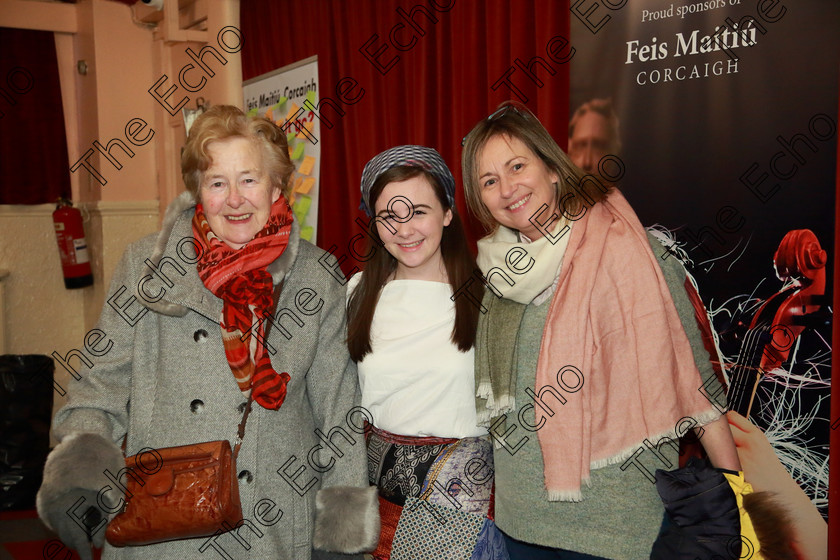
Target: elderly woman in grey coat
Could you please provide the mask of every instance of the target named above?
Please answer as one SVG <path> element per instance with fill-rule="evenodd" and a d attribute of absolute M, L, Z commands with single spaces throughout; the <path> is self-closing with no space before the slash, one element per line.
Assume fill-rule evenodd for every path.
<path fill-rule="evenodd" d="M 68 402 L 54 417 L 54 432 L 60 443 L 49 456 L 37 502 L 40 516 L 68 546 L 90 559 L 91 545 L 103 546 L 105 523 L 95 523 L 97 510 L 106 521 L 121 509 L 127 477 L 124 457 L 145 451 L 152 461 L 155 449 L 225 439 L 234 442 L 246 405 L 252 405 L 236 466 L 243 519 L 236 530 L 206 537 L 119 548 L 104 543 L 103 559 L 169 558 L 308 559 L 316 549 L 353 554 L 376 548 L 379 526 L 375 487 L 367 487 L 363 425 L 367 415 L 359 405 L 358 377 L 345 345 L 345 291 L 323 262 L 327 254 L 302 239 L 288 201 L 292 168 L 284 132 L 266 119 L 247 117 L 236 107 L 221 106 L 210 109 L 195 122 L 182 154 L 182 173 L 188 189 L 169 206 L 160 232 L 130 245 L 118 266 L 99 323 L 85 341 L 94 357 L 68 391 Z"/>

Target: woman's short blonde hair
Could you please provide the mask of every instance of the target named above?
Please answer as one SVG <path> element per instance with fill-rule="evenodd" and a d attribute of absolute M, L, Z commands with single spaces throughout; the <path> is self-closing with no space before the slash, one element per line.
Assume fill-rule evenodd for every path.
<path fill-rule="evenodd" d="M 280 188 L 284 197 L 289 198 L 291 187 L 290 178 L 294 169 L 290 157 L 285 133 L 274 123 L 263 117 L 248 117 L 239 108 L 228 105 L 213 106 L 197 118 L 193 125 L 181 154 L 182 177 L 187 188 L 199 201 L 202 174 L 211 166 L 212 162 L 207 150 L 209 143 L 230 138 L 241 137 L 251 141 L 262 150 L 263 161 L 273 186 Z"/>
<path fill-rule="evenodd" d="M 559 177 L 559 181 L 555 185 L 558 204 L 564 200 L 562 213 L 575 215 L 580 211 L 581 205 L 580 197 L 567 196 L 573 194 L 573 188 L 565 179 L 570 178 L 576 186 L 586 173 L 576 166 L 558 145 L 532 112 L 522 104 L 510 100 L 499 105 L 497 111 L 479 122 L 464 139 L 464 148 L 462 154 L 462 166 L 465 196 L 469 209 L 482 223 L 488 231 L 495 231 L 499 225 L 481 199 L 481 186 L 478 179 L 478 159 L 485 145 L 491 138 L 499 135 L 519 140 L 541 159 L 548 169 Z M 589 195 L 597 202 L 606 196 L 606 192 L 598 191 Z"/>

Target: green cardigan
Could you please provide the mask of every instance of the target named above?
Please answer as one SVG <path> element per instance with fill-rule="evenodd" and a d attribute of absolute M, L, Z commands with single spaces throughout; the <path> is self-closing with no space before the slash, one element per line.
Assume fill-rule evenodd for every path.
<path fill-rule="evenodd" d="M 540 306 L 528 305 L 520 323 L 516 368 L 515 411 L 507 414 L 504 427 L 498 430 L 498 436 L 515 427 L 505 438 L 506 447 L 494 446 L 495 476 L 495 516 L 498 527 L 514 539 L 549 547 L 566 549 L 614 559 L 647 559 L 663 520 L 664 508 L 654 485 L 638 466 L 630 463 L 613 465 L 592 471 L 590 485 L 582 488 L 583 502 L 549 502 L 544 484 L 542 455 L 536 432 L 528 431 L 523 423 L 535 425 L 534 409 L 523 405 L 534 402 L 525 392 L 526 387 L 534 387 L 537 362 L 542 333 L 551 298 Z M 669 256 L 666 260 L 658 259 L 703 379 L 698 379 L 698 389 L 707 382 L 718 384 L 694 316 L 694 310 L 685 291 L 685 270 L 676 258 Z M 659 446 L 658 455 L 645 447 L 636 459 L 652 474 L 658 468 L 669 470 L 677 468 L 677 447 L 675 443 Z M 648 233 L 655 256 L 666 252 L 659 242 Z"/>

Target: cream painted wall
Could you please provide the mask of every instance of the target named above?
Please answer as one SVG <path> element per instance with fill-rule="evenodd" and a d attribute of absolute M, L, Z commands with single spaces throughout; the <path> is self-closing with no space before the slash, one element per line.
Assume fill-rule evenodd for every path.
<path fill-rule="evenodd" d="M 239 0 L 196 0 L 188 13 L 205 13 L 207 32 L 176 31 L 167 11 L 160 22 L 154 25 L 137 22 L 138 9 L 107 0 L 80 0 L 73 5 L 15 0 L 0 0 L 0 26 L 50 30 L 55 32 L 70 165 L 78 161 L 97 139 L 104 146 L 113 138 L 121 139 L 135 154 L 132 158 L 116 147 L 112 152 L 123 167 L 119 170 L 96 152 L 89 160 L 108 182 L 103 187 L 84 168 L 70 174 L 73 198 L 86 217 L 85 228 L 95 281 L 92 287 L 76 290 L 64 289 L 51 215 L 54 205 L 0 207 L 0 269 L 10 272 L 3 281 L 5 328 L 0 330 L 0 353 L 66 355 L 70 350 L 83 348 L 84 336 L 95 324 L 102 309 L 108 284 L 127 244 L 157 230 L 166 204 L 183 189 L 180 173 L 180 149 L 185 139 L 181 113 L 172 116 L 147 92 L 164 73 L 169 78 L 162 91 L 174 84 L 178 86 L 173 102 L 188 94 L 192 108 L 198 95 L 215 104 L 242 105 L 240 54 L 223 53 L 229 64 L 213 67 L 215 73 L 199 93 L 186 92 L 177 82 L 180 69 L 189 61 L 184 51 L 189 46 L 197 53 L 206 42 L 217 49 L 217 31 L 226 26 L 239 27 Z M 142 119 L 155 133 L 148 143 L 137 147 L 126 140 L 125 127 L 133 119 Z M 66 389 L 71 375 L 56 363 L 56 381 Z M 89 70 L 85 76 L 76 72 L 77 60 L 84 60 Z M 167 10 L 178 7 L 178 0 L 167 0 Z M 65 400 L 56 394 L 56 410 Z"/>
<path fill-rule="evenodd" d="M 0 268 L 9 272 L 2 280 L 4 339 L 0 345 L 0 353 L 17 354 L 37 354 L 66 356 L 73 349 L 83 349 L 84 335 L 94 326 L 102 307 L 106 289 L 120 256 L 129 243 L 158 229 L 158 202 L 154 200 L 122 203 L 93 203 L 82 206 L 88 243 L 95 277 L 93 286 L 69 291 L 64 285 L 52 218 L 54 205 L 18 206 L 0 205 Z M 70 373 L 55 360 L 55 382 L 66 392 L 72 381 Z M 53 411 L 64 405 L 66 398 L 57 389 L 53 394 Z M 82 367 L 77 357 L 69 362 L 77 368 Z"/>
<path fill-rule="evenodd" d="M 4 232 L 0 240 L 0 268 L 8 270 L 9 274 L 4 280 L 6 326 L 3 353 L 26 354 L 48 354 L 57 349 L 70 348 L 79 341 L 78 333 L 83 332 L 84 324 L 82 311 L 84 298 L 83 290 L 66 290 L 63 283 L 58 250 L 51 216 L 53 205 L 31 206 L 0 206 L 0 231 Z"/>
<path fill-rule="evenodd" d="M 63 357 L 72 349 L 82 349 L 84 335 L 97 320 L 87 321 L 84 312 L 86 299 L 104 300 L 104 292 L 119 258 L 128 243 L 156 230 L 158 224 L 157 201 L 91 204 L 83 207 L 87 230 L 108 232 L 102 239 L 88 238 L 94 270 L 104 271 L 104 275 L 96 275 L 94 286 L 68 291 L 64 286 L 52 219 L 53 205 L 21 206 L 0 206 L 0 229 L 5 233 L 0 240 L 0 269 L 9 270 L 9 275 L 3 279 L 5 303 L 5 337 L 2 353 L 51 355 L 56 351 Z M 65 390 L 70 381 L 70 373 L 56 363 L 56 380 Z M 63 398 L 57 394 L 56 406 L 63 404 Z M 104 256 L 116 256 L 116 260 L 105 262 Z"/>

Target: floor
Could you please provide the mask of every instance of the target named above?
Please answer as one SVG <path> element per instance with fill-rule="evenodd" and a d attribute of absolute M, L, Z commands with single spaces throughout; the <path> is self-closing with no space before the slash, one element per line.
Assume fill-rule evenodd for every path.
<path fill-rule="evenodd" d="M 0 560 L 32 560 L 44 558 L 66 558 L 66 553 L 57 554 L 63 546 L 58 543 L 56 536 L 39 520 L 35 511 L 9 511 L 0 513 Z M 80 560 L 74 552 L 70 558 L 74 560 Z"/>
<path fill-rule="evenodd" d="M 66 552 L 59 554 L 59 550 L 55 535 L 39 520 L 35 511 L 22 511 L 18 512 L 0 512 L 0 560 L 40 560 L 44 558 L 54 558 L 64 560 L 80 560 L 76 553 L 72 551 L 72 556 L 66 559 Z M 370 555 L 364 555 L 367 560 L 372 559 Z M 44 549 L 50 547 L 46 554 Z"/>

